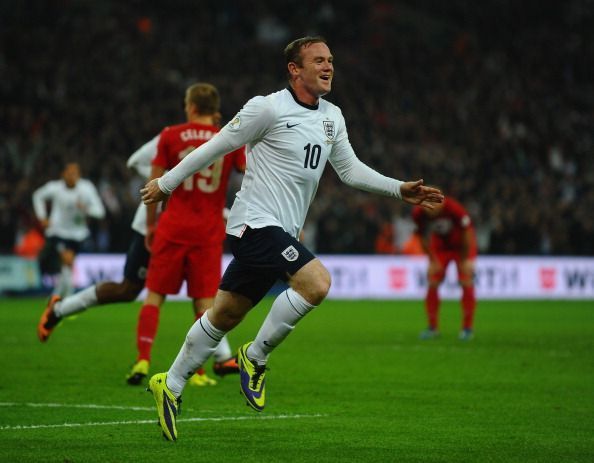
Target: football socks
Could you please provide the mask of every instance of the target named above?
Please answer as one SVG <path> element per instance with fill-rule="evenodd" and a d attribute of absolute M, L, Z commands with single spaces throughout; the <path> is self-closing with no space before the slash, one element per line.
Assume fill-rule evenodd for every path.
<path fill-rule="evenodd" d="M 278 296 L 275 300 L 254 341 L 247 350 L 247 354 L 250 359 L 254 360 L 260 364 L 265 364 L 271 351 L 280 344 L 289 334 L 294 328 L 298 321 L 306 315 L 314 306 L 306 301 L 302 296 L 291 288 L 289 288 Z"/>
<path fill-rule="evenodd" d="M 226 333 L 214 327 L 208 318 L 209 310 L 204 315 L 193 324 L 188 333 L 186 339 L 170 369 L 167 376 L 167 386 L 175 395 L 181 395 L 186 383 L 200 366 L 214 353 L 219 343 Z"/>

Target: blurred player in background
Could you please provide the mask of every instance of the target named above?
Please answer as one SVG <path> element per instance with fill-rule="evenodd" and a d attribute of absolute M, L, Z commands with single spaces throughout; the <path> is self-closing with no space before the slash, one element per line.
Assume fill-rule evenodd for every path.
<path fill-rule="evenodd" d="M 157 331 L 160 309 L 165 300 L 167 294 L 178 294 L 184 279 L 187 283 L 188 296 L 192 298 L 196 319 L 200 318 L 206 309 L 211 307 L 220 281 L 225 225 L 222 214 L 225 204 L 228 181 L 233 168 L 243 172 L 245 168 L 245 156 L 243 146 L 224 159 L 219 159 L 185 180 L 184 184 L 172 194 L 157 224 L 156 203 L 147 207 L 147 231 L 145 240 L 147 248 L 151 250 L 151 258 L 148 269 L 146 285 L 148 292 L 141 310 L 137 330 L 138 357 L 128 377 L 128 384 L 139 384 L 148 373 L 153 342 Z M 167 127 L 161 132 L 156 155 L 153 161 L 152 178 L 160 177 L 169 169 L 173 168 L 189 153 L 213 137 L 219 130 L 219 117 L 220 98 L 217 90 L 212 84 L 200 83 L 188 87 L 185 98 L 185 107 L 188 123 Z M 226 336 L 219 345 L 216 355 L 227 360 L 218 362 L 220 375 L 239 372 Z M 192 376 L 190 384 L 205 385 L 216 383 L 199 369 L 200 374 Z"/>
<path fill-rule="evenodd" d="M 476 305 L 474 282 L 475 261 L 477 254 L 477 249 L 475 233 L 471 218 L 463 206 L 457 201 L 450 197 L 446 196 L 443 203 L 431 210 L 415 207 L 412 212 L 413 219 L 417 227 L 415 233 L 419 236 L 423 250 L 430 260 L 427 273 L 428 287 L 425 304 L 428 321 L 427 329 L 422 332 L 420 338 L 425 339 L 431 339 L 439 336 L 438 317 L 440 302 L 438 291 L 440 285 L 444 280 L 447 267 L 451 261 L 456 263 L 459 282 L 462 288 L 462 298 L 461 303 L 463 316 L 462 323 L 462 328 L 459 334 L 460 340 L 471 340 L 473 336 L 473 322 Z"/>
<path fill-rule="evenodd" d="M 330 289 L 330 274 L 320 261 L 297 240 L 327 161 L 331 163 L 343 182 L 357 188 L 401 199 L 410 203 L 428 205 L 441 201 L 442 196 L 438 189 L 422 186 L 423 181 L 403 182 L 383 176 L 361 162 L 356 156 L 349 142 L 344 119 L 339 108 L 319 97 L 330 91 L 334 71 L 332 54 L 322 37 L 308 37 L 291 42 L 285 49 L 289 86 L 281 91 L 250 99 L 232 121 L 210 140 L 192 152 L 165 175 L 148 183 L 142 190 L 144 203 L 153 204 L 171 196 L 167 211 L 176 195 L 185 190 L 187 181 L 196 182 L 192 175 L 242 146 L 248 144 L 248 168 L 227 223 L 227 232 L 234 258 L 226 269 L 212 308 L 192 326 L 178 355 L 168 372 L 154 375 L 148 383 L 155 400 L 163 435 L 170 440 L 177 440 L 176 418 L 181 394 L 193 371 L 204 363 L 215 350 L 225 334 L 236 326 L 265 295 L 278 279 L 287 281 L 290 287 L 276 298 L 255 340 L 242 346 L 238 353 L 241 390 L 250 406 L 259 412 L 265 407 L 265 371 L 269 355 L 290 333 L 304 316 L 323 301 Z M 177 239 L 183 238 L 187 233 L 184 225 L 171 231 Z"/>
<path fill-rule="evenodd" d="M 62 179 L 48 182 L 33 193 L 33 204 L 36 215 L 47 237 L 46 249 L 50 254 L 58 257 L 61 265 L 59 276 L 50 300 L 54 300 L 71 294 L 73 290 L 72 279 L 72 269 L 75 258 L 83 241 L 89 236 L 90 232 L 86 222 L 88 217 L 99 219 L 105 217 L 105 209 L 96 188 L 89 180 L 81 179 L 79 163 L 69 162 L 65 166 L 62 172 Z M 48 219 L 48 202 L 51 211 Z"/>
<path fill-rule="evenodd" d="M 106 281 L 93 285 L 65 298 L 53 297 L 43 313 L 38 326 L 38 337 L 43 342 L 47 341 L 56 325 L 64 318 L 81 312 L 91 307 L 120 302 L 127 302 L 135 300 L 144 287 L 146 272 L 150 255 L 144 244 L 144 239 L 146 232 L 146 207 L 142 202 L 137 209 L 132 224 L 133 236 L 127 252 L 123 280 L 119 282 Z M 129 159 L 127 163 L 128 167 L 136 170 L 145 179 L 150 179 L 151 162 L 156 153 L 159 136 L 156 136 L 136 151 Z"/>

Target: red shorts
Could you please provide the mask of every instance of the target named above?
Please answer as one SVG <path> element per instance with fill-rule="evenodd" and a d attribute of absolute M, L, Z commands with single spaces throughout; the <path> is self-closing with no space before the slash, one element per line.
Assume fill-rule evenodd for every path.
<path fill-rule="evenodd" d="M 187 295 L 192 298 L 197 299 L 214 297 L 218 289 L 221 277 L 222 256 L 223 248 L 222 244 L 214 246 L 201 247 L 176 243 L 166 240 L 157 231 L 152 246 L 151 255 L 146 282 L 146 287 L 150 290 L 160 294 L 176 294 L 180 291 L 183 281 L 187 280 Z"/>

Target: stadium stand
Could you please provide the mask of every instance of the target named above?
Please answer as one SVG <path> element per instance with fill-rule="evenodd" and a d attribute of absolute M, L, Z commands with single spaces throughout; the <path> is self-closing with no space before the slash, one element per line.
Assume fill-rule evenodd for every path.
<path fill-rule="evenodd" d="M 131 218 L 138 200 L 141 180 L 125 167 L 126 157 L 166 125 L 180 120 L 179 93 L 189 83 L 200 79 L 216 83 L 222 94 L 225 121 L 251 96 L 285 86 L 282 46 L 294 37 L 318 33 L 327 37 L 335 54 L 336 77 L 330 99 L 341 106 L 348 122 L 351 142 L 361 158 L 378 170 L 400 178 L 422 177 L 463 201 L 475 219 L 482 254 L 589 255 L 594 254 L 594 86 L 592 66 L 594 59 L 594 1 L 537 2 L 489 1 L 478 2 L 398 1 L 288 1 L 279 9 L 278 2 L 190 1 L 173 0 L 161 3 L 103 1 L 31 0 L 0 5 L 0 253 L 11 253 L 20 239 L 34 226 L 31 198 L 32 190 L 58 174 L 66 159 L 78 159 L 85 175 L 97 185 L 108 210 L 107 218 L 94 226 L 86 251 L 123 252 L 129 243 Z M 307 221 L 306 239 L 318 253 L 374 253 L 376 237 L 391 225 L 398 245 L 406 241 L 410 209 L 394 202 L 344 188 L 329 168 Z"/>

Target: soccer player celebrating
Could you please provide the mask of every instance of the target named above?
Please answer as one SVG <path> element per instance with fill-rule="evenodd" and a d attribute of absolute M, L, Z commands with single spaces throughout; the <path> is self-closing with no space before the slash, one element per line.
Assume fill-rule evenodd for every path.
<path fill-rule="evenodd" d="M 477 250 L 475 234 L 471 219 L 464 207 L 457 201 L 446 195 L 444 202 L 431 209 L 424 209 L 420 207 L 413 208 L 412 216 L 417 228 L 415 233 L 419 235 L 422 247 L 429 259 L 429 264 L 427 273 L 428 287 L 425 304 L 428 321 L 428 328 L 421 333 L 421 339 L 431 339 L 439 336 L 438 321 L 438 314 L 440 302 L 438 288 L 443 281 L 447 267 L 453 260 L 456 264 L 459 282 L 462 287 L 462 298 L 461 303 L 463 315 L 462 326 L 459 336 L 460 340 L 471 340 L 473 336 L 473 321 L 476 304 L 474 285 L 474 272 Z"/>
<path fill-rule="evenodd" d="M 90 234 L 87 224 L 87 217 L 102 219 L 105 215 L 104 206 L 94 185 L 88 179 L 81 179 L 79 163 L 74 162 L 68 162 L 62 172 L 62 179 L 48 182 L 33 193 L 33 206 L 37 217 L 45 231 L 49 247 L 58 254 L 61 264 L 61 271 L 50 301 L 54 301 L 71 293 L 73 289 L 72 282 L 72 266 L 81 244 Z M 47 212 L 47 203 L 50 203 L 51 211 L 49 218 Z"/>
<path fill-rule="evenodd" d="M 286 281 L 290 287 L 276 298 L 254 341 L 243 345 L 238 352 L 242 393 L 254 410 L 261 411 L 265 405 L 265 369 L 270 354 L 288 336 L 300 319 L 325 299 L 330 287 L 330 274 L 320 261 L 297 239 L 327 161 L 331 164 L 343 182 L 357 188 L 397 198 L 430 208 L 443 200 L 439 189 L 424 186 L 423 181 L 403 182 L 379 174 L 357 158 L 349 142 L 343 116 L 339 108 L 320 97 L 330 92 L 334 72 L 333 57 L 324 39 L 320 37 L 306 37 L 291 42 L 285 49 L 289 86 L 284 90 L 250 99 L 241 110 L 217 135 L 184 158 L 179 164 L 162 177 L 151 181 L 142 190 L 144 203 L 151 204 L 166 199 L 189 176 L 243 145 L 248 147 L 247 168 L 241 189 L 236 196 L 227 224 L 227 233 L 234 258 L 226 269 L 213 305 L 189 330 L 184 344 L 168 372 L 154 375 L 148 382 L 156 403 L 163 435 L 170 440 L 177 440 L 176 418 L 181 394 L 193 371 L 205 362 L 216 348 L 223 336 L 240 322 L 251 308 L 259 302 L 278 279 Z M 175 232 L 181 236 L 183 229 Z"/>
<path fill-rule="evenodd" d="M 245 156 L 242 144 L 227 157 L 215 160 L 187 179 L 182 187 L 173 192 L 157 224 L 156 204 L 150 204 L 147 209 L 147 228 L 145 242 L 151 253 L 146 284 L 148 292 L 140 312 L 137 333 L 138 356 L 128 378 L 128 384 L 139 384 L 148 373 L 152 346 L 157 331 L 160 308 L 165 300 L 167 294 L 177 294 L 186 279 L 188 295 L 192 298 L 196 318 L 200 318 L 206 309 L 211 308 L 221 277 L 221 265 L 225 232 L 225 225 L 222 214 L 225 204 L 228 181 L 233 168 L 241 172 L 245 171 Z M 161 177 L 165 171 L 174 167 L 188 154 L 210 139 L 219 131 L 218 124 L 220 100 L 217 88 L 204 82 L 190 86 L 186 91 L 185 107 L 188 123 L 167 127 L 161 132 L 156 156 L 152 163 L 152 178 Z M 239 372 L 227 339 L 223 338 L 217 349 L 218 364 L 214 365 L 217 374 Z M 199 386 L 212 384 L 216 382 L 198 369 L 199 373 L 193 377 L 191 383 Z"/>

